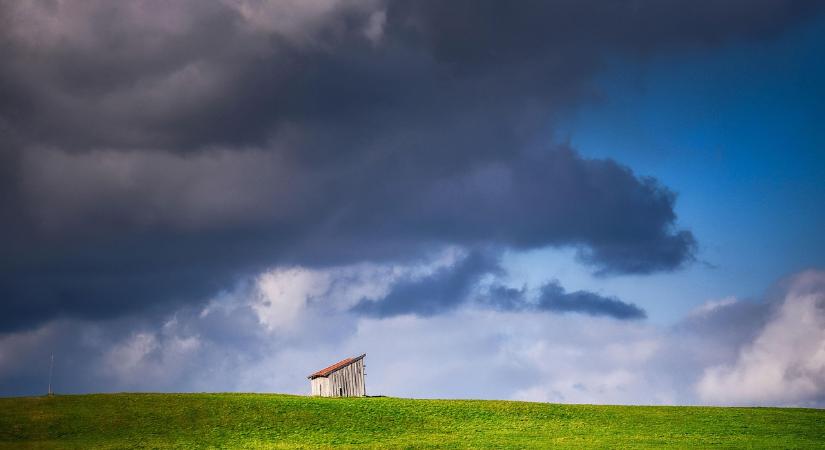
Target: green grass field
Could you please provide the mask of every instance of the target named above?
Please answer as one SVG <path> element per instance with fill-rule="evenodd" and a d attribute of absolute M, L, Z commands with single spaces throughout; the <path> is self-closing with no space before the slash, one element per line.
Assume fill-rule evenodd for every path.
<path fill-rule="evenodd" d="M 768 408 L 653 407 L 567 405 L 500 401 L 417 400 L 390 398 L 325 399 L 283 395 L 249 394 L 99 394 L 0 399 L 0 448 L 311 448 L 339 446 L 345 448 L 542 448 L 553 446 L 577 448 L 701 447 L 754 448 L 825 448 L 825 410 Z"/>

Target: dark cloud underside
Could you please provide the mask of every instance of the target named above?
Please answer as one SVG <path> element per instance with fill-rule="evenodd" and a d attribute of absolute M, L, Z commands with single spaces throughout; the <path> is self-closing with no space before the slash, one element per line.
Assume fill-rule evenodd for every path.
<path fill-rule="evenodd" d="M 565 292 L 564 288 L 556 282 L 550 282 L 541 287 L 536 299 L 531 299 L 526 288 L 517 289 L 496 282 L 484 283 L 485 278 L 494 278 L 503 273 L 497 257 L 489 253 L 473 252 L 449 266 L 441 268 L 429 275 L 420 277 L 412 276 L 395 283 L 387 295 L 379 299 L 362 300 L 352 310 L 360 314 L 382 317 L 410 314 L 429 316 L 456 309 L 460 305 L 472 302 L 479 306 L 488 307 L 500 311 L 529 311 L 563 313 L 575 312 L 595 316 L 605 316 L 620 320 L 637 320 L 646 318 L 646 312 L 634 304 L 586 291 Z"/>
<path fill-rule="evenodd" d="M 635 305 L 610 297 L 605 297 L 588 291 L 577 291 L 568 293 L 557 283 L 548 283 L 542 287 L 537 306 L 539 310 L 558 312 L 573 312 L 586 314 L 594 316 L 607 316 L 624 320 L 645 319 L 646 315 L 645 311 Z"/>
<path fill-rule="evenodd" d="M 418 279 L 403 280 L 394 285 L 391 291 L 384 298 L 377 300 L 363 300 L 353 308 L 354 312 L 382 317 L 405 314 L 432 315 L 453 309 L 468 299 L 483 276 L 501 271 L 496 259 L 489 255 L 476 252 L 467 256 L 453 265 L 437 270 L 434 274 Z"/>

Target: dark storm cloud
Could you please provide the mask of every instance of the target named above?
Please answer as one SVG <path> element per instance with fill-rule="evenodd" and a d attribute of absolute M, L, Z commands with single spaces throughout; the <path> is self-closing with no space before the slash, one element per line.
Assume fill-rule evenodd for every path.
<path fill-rule="evenodd" d="M 480 252 L 474 252 L 448 267 L 439 269 L 433 274 L 420 278 L 398 281 L 384 298 L 377 300 L 363 300 L 353 308 L 354 312 L 382 317 L 413 313 L 424 316 L 434 315 L 455 308 L 467 300 L 482 277 L 501 271 L 496 257 Z"/>
<path fill-rule="evenodd" d="M 559 312 L 573 312 L 586 314 L 594 316 L 608 316 L 616 319 L 627 320 L 634 320 L 647 318 L 644 310 L 633 304 L 624 302 L 616 298 L 603 296 L 587 291 L 578 291 L 567 293 L 557 282 L 549 282 L 542 287 L 537 306 L 539 310 Z"/>
<path fill-rule="evenodd" d="M 500 284 L 494 283 L 487 290 L 486 294 L 479 296 L 479 303 L 485 306 L 488 306 L 500 311 L 513 311 L 525 309 L 525 306 L 528 305 L 527 298 L 527 288 L 523 287 L 519 289 Z"/>
<path fill-rule="evenodd" d="M 280 264 L 321 265 L 422 258 L 445 245 L 513 247 L 576 246 L 582 259 L 600 273 L 644 273 L 675 269 L 692 260 L 695 241 L 689 231 L 677 229 L 673 193 L 653 179 L 639 177 L 615 161 L 585 159 L 566 147 L 537 142 L 538 132 L 552 126 L 553 120 L 597 92 L 590 81 L 608 56 L 636 55 L 774 34 L 809 15 L 812 2 L 522 2 L 507 5 L 482 2 L 393 2 L 367 1 L 265 3 L 239 1 L 219 2 L 7 2 L 0 6 L 0 181 L 3 217 L 0 257 L 0 330 L 20 329 L 57 316 L 104 317 L 201 301 L 252 272 Z"/>
<path fill-rule="evenodd" d="M 300 147 L 300 157 L 356 155 L 372 133 L 353 131 L 352 125 L 399 128 L 422 126 L 426 134 L 441 139 L 471 139 L 466 136 L 444 136 L 443 125 L 458 126 L 454 113 L 470 114 L 470 120 L 509 121 L 503 111 L 520 116 L 509 125 L 527 127 L 523 111 L 534 101 L 533 113 L 577 101 L 607 51 L 642 54 L 666 47 L 715 43 L 729 37 L 770 35 L 805 15 L 816 2 L 691 2 L 675 0 L 624 3 L 536 1 L 504 6 L 493 1 L 425 2 L 339 1 L 322 11 L 303 12 L 304 18 L 290 10 L 311 9 L 298 3 L 275 5 L 269 18 L 264 7 L 248 7 L 262 17 L 250 19 L 231 4 L 253 5 L 257 2 L 134 2 L 126 6 L 108 2 L 58 5 L 47 1 L 4 6 L 2 50 L 5 62 L 0 85 L 3 117 L 16 132 L 38 143 L 76 149 L 107 147 L 158 147 L 179 151 L 210 145 L 262 143 L 288 126 L 311 131 L 336 131 L 333 138 L 309 137 L 321 141 Z M 379 45 L 364 35 L 375 12 L 384 12 L 385 21 Z M 473 148 L 471 153 L 488 152 L 512 153 L 518 149 Z M 362 143 L 331 149 L 328 144 L 344 139 Z M 279 25 L 281 15 L 296 22 L 290 27 Z M 501 140 L 514 129 L 493 132 Z M 444 152 L 421 146 L 418 152 Z M 474 127 L 475 134 L 487 132 L 481 127 Z"/>
<path fill-rule="evenodd" d="M 568 293 L 557 281 L 550 281 L 543 285 L 534 299 L 529 298 L 526 286 L 519 289 L 494 283 L 487 288 L 486 292 L 478 297 L 478 303 L 483 306 L 491 307 L 500 311 L 541 311 L 559 313 L 568 313 L 572 312 L 586 314 L 592 316 L 604 316 L 619 320 L 635 320 L 644 319 L 648 316 L 643 309 L 632 303 L 625 302 L 617 298 L 600 295 L 596 293 L 582 290 Z"/>
<path fill-rule="evenodd" d="M 441 268 L 429 275 L 422 277 L 411 276 L 395 283 L 387 295 L 379 299 L 363 300 L 352 308 L 354 312 L 380 317 L 386 317 L 407 314 L 429 316 L 455 309 L 460 305 L 472 302 L 479 306 L 502 311 L 543 311 L 561 313 L 575 312 L 596 316 L 605 316 L 620 320 L 635 320 L 647 318 L 645 311 L 632 303 L 627 303 L 613 297 L 607 297 L 588 291 L 566 292 L 558 282 L 552 281 L 543 285 L 536 299 L 530 299 L 526 286 L 519 289 L 494 282 L 488 285 L 482 283 L 485 278 L 498 276 L 503 274 L 497 257 L 489 253 L 473 252 L 449 266 Z"/>

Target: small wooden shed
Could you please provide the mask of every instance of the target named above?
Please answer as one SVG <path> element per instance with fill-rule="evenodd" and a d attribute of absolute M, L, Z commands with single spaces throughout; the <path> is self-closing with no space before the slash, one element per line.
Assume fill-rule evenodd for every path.
<path fill-rule="evenodd" d="M 365 354 L 351 358 L 347 358 L 308 376 L 311 384 L 311 395 L 315 396 L 330 397 L 357 397 L 366 395 L 364 362 Z"/>

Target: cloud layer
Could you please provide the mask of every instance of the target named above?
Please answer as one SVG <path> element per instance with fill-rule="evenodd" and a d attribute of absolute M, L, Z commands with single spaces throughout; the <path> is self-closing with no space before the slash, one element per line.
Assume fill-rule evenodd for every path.
<path fill-rule="evenodd" d="M 60 393 L 132 390 L 173 391 L 238 391 L 307 393 L 306 374 L 346 356 L 367 352 L 369 365 L 367 387 L 370 394 L 422 397 L 500 398 L 538 401 L 600 403 L 824 406 L 825 388 L 821 359 L 825 272 L 810 271 L 788 279 L 778 298 L 760 303 L 731 299 L 705 304 L 671 327 L 581 314 L 567 315 L 523 309 L 496 310 L 468 302 L 436 315 L 401 314 L 390 317 L 366 317 L 353 314 L 350 308 L 365 298 L 379 300 L 392 294 L 394 282 L 403 286 L 411 276 L 425 279 L 456 263 L 449 256 L 427 268 L 364 265 L 317 270 L 296 267 L 264 273 L 256 281 L 214 299 L 204 308 L 187 307 L 157 319 L 59 320 L 26 332 L 9 334 L 0 339 L 0 395 L 38 394 L 44 391 L 50 351 L 56 354 L 55 386 Z M 413 377 L 411 367 L 429 367 Z"/>
<path fill-rule="evenodd" d="M 805 17 L 813 2 L 703 3 L 677 1 L 606 5 L 600 2 L 528 2 L 503 8 L 493 3 L 390 2 L 363 0 L 264 3 L 239 0 L 218 3 L 146 1 L 124 5 L 98 1 L 75 5 L 43 1 L 3 4 L 1 12 L 0 125 L 2 214 L 9 219 L 2 224 L 1 330 L 23 329 L 53 317 L 104 317 L 198 302 L 272 265 L 323 265 L 422 258 L 449 246 L 499 246 L 521 249 L 571 245 L 599 273 L 644 273 L 675 269 L 692 260 L 696 243 L 691 233 L 677 227 L 673 193 L 652 178 L 639 177 L 617 161 L 584 159 L 568 147 L 538 140 L 539 132 L 551 129 L 554 119 L 597 93 L 590 81 L 607 58 L 712 45 L 737 37 L 764 38 Z"/>

